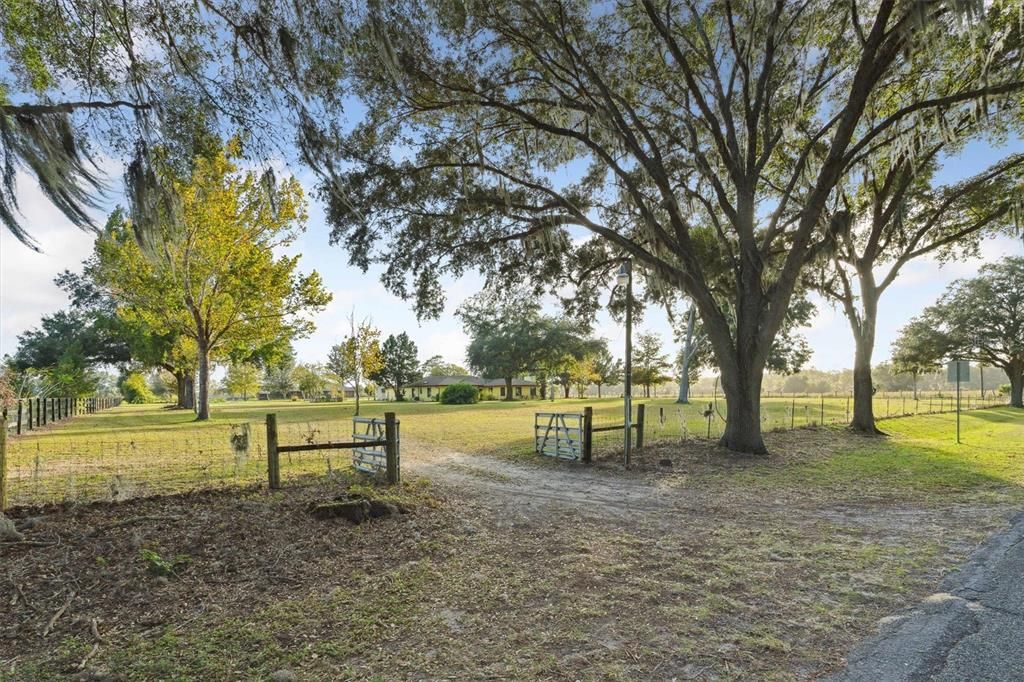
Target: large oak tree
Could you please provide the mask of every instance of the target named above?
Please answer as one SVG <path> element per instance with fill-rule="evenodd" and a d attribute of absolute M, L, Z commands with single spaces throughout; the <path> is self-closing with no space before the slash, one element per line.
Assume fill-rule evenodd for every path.
<path fill-rule="evenodd" d="M 873 412 L 872 358 L 880 299 L 896 280 L 904 267 L 913 260 L 930 256 L 945 258 L 976 254 L 982 237 L 1016 231 L 1024 182 L 1024 155 L 1010 155 L 976 176 L 948 185 L 935 184 L 936 156 L 946 145 L 940 142 L 927 145 L 920 155 L 866 169 L 863 181 L 848 202 L 855 217 L 850 229 L 841 236 L 828 273 L 821 281 L 820 288 L 827 296 L 840 302 L 855 339 L 852 429 L 867 433 L 878 433 Z"/>
<path fill-rule="evenodd" d="M 311 24 L 317 50 L 344 58 L 343 80 L 367 107 L 364 120 L 347 132 L 327 130 L 313 118 L 306 119 L 301 140 L 306 160 L 322 174 L 335 241 L 346 243 L 355 265 L 384 264 L 384 282 L 398 294 L 416 298 L 420 313 L 436 314 L 444 303 L 439 275 L 479 268 L 494 281 L 525 273 L 539 283 L 558 284 L 581 270 L 603 276 L 625 256 L 650 280 L 685 294 L 696 305 L 722 377 L 729 412 L 721 444 L 734 450 L 763 454 L 759 401 L 763 370 L 806 266 L 829 256 L 852 218 L 835 207 L 836 187 L 850 170 L 872 151 L 902 144 L 909 132 L 962 112 L 985 110 L 1022 86 L 1016 69 L 994 72 L 966 69 L 943 96 L 933 98 L 907 85 L 915 58 L 970 43 L 976 51 L 964 57 L 983 59 L 993 45 L 1019 36 L 994 18 L 1015 12 L 1003 2 L 860 0 L 711 2 L 644 0 L 600 4 L 578 0 L 502 0 L 483 2 L 400 0 L 350 9 L 345 30 Z"/>
<path fill-rule="evenodd" d="M 1024 257 L 1009 257 L 997 263 L 985 266 L 976 277 L 954 282 L 936 304 L 927 308 L 922 314 L 905 327 L 898 343 L 903 361 L 925 366 L 956 358 L 972 360 L 1003 369 L 1009 378 L 1011 406 L 1024 408 Z"/>

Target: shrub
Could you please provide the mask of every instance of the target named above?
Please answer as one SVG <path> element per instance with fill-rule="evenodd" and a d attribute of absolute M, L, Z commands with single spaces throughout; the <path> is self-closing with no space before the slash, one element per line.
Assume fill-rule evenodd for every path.
<path fill-rule="evenodd" d="M 137 372 L 132 372 L 123 378 L 120 383 L 119 388 L 124 399 L 127 403 L 138 404 L 147 403 L 156 401 L 156 397 L 152 391 L 143 375 Z"/>
<path fill-rule="evenodd" d="M 476 387 L 466 383 L 457 383 L 447 386 L 441 393 L 439 399 L 442 404 L 473 404 L 479 401 L 479 391 Z"/>
<path fill-rule="evenodd" d="M 998 388 L 998 395 L 1009 395 L 1011 391 L 1011 384 L 1001 384 Z"/>

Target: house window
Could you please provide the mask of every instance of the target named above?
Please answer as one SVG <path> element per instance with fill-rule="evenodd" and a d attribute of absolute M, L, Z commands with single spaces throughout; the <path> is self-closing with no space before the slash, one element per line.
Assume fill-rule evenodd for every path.
<path fill-rule="evenodd" d="M 522 398 L 522 388 L 520 387 L 516 387 L 516 397 Z"/>
<path fill-rule="evenodd" d="M 427 388 L 427 392 L 426 394 L 428 398 L 431 397 L 431 388 L 429 387 Z"/>
<path fill-rule="evenodd" d="M 535 398 L 536 396 L 536 389 L 535 387 L 531 387 L 530 390 L 530 396 L 531 398 Z"/>
<path fill-rule="evenodd" d="M 501 397 L 505 397 L 506 395 L 506 386 L 505 388 L 504 386 L 500 388 L 500 395 Z"/>

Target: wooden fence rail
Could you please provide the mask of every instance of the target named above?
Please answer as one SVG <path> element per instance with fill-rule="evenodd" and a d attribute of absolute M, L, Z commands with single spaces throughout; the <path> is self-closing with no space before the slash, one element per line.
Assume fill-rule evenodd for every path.
<path fill-rule="evenodd" d="M 35 430 L 51 423 L 60 421 L 84 414 L 91 414 L 118 406 L 123 400 L 118 397 L 87 397 L 83 398 L 65 397 L 33 397 L 17 399 L 9 409 L 7 416 L 2 422 L 16 435 L 20 435 L 24 432 Z"/>

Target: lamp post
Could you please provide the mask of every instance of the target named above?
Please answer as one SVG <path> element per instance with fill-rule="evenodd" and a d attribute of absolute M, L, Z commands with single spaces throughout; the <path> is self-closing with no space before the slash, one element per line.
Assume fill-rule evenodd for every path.
<path fill-rule="evenodd" d="M 632 383 L 631 379 L 632 361 L 632 310 L 633 304 L 631 259 L 626 259 L 619 269 L 616 280 L 618 285 L 625 287 L 626 299 L 625 328 L 624 409 L 624 458 L 625 466 L 629 466 L 631 462 L 632 433 L 631 414 Z"/>

